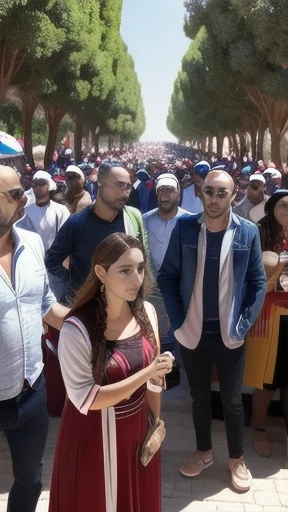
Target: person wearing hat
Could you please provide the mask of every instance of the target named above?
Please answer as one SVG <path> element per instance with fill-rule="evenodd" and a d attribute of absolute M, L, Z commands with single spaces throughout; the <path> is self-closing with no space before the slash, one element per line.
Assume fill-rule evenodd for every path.
<path fill-rule="evenodd" d="M 229 455 L 228 467 L 234 489 L 247 491 L 251 488 L 252 477 L 243 460 L 244 415 L 242 401 L 242 389 L 245 355 L 245 337 L 261 311 L 264 301 L 266 289 L 266 278 L 262 260 L 259 232 L 257 226 L 233 213 L 231 206 L 235 196 L 235 185 L 231 177 L 227 172 L 210 170 L 202 186 L 201 195 L 204 207 L 204 214 L 195 216 L 185 216 L 179 219 L 174 229 L 157 279 L 174 334 L 178 342 L 193 401 L 193 417 L 196 436 L 196 450 L 180 468 L 180 472 L 185 476 L 194 477 L 213 464 L 213 457 L 211 433 L 211 382 L 213 361 L 215 361 L 218 375 L 223 406 Z"/>
<path fill-rule="evenodd" d="M 72 163 L 73 159 L 75 162 L 75 160 L 72 155 L 73 155 L 73 152 L 71 148 L 68 148 L 64 150 L 64 160 L 62 165 L 64 170 L 66 170 L 68 166 Z"/>
<path fill-rule="evenodd" d="M 155 278 L 162 264 L 169 242 L 172 231 L 176 223 L 178 218 L 186 214 L 189 215 L 191 214 L 178 206 L 178 202 L 180 193 L 180 185 L 175 175 L 171 173 L 164 173 L 159 176 L 155 183 L 158 207 L 146 213 L 142 216 L 145 229 L 147 233 L 150 262 L 152 272 Z M 154 286 L 153 295 L 150 299 L 158 312 L 159 328 L 161 337 L 167 335 L 170 327 L 170 323 L 166 312 L 164 303 L 158 288 Z"/>
<path fill-rule="evenodd" d="M 203 213 L 203 204 L 201 198 L 201 188 L 205 179 L 211 168 L 208 162 L 203 160 L 196 164 L 192 173 L 192 183 L 188 183 L 188 186 L 184 186 L 181 192 L 180 204 L 183 209 L 190 212 L 193 214 Z"/>
<path fill-rule="evenodd" d="M 264 208 L 266 203 L 269 198 L 265 193 L 266 181 L 263 175 L 259 174 L 252 174 L 249 179 L 249 184 L 247 188 L 246 193 L 243 199 L 234 205 L 233 209 L 234 213 L 246 219 L 256 223 L 263 218 L 264 214 Z"/>
<path fill-rule="evenodd" d="M 189 212 L 178 206 L 178 201 L 180 193 L 180 185 L 178 180 L 174 174 L 170 173 L 163 173 L 157 179 L 155 184 L 158 206 L 159 207 L 143 214 L 143 219 L 144 227 L 147 233 L 150 261 L 153 274 L 157 277 L 157 273 L 161 266 L 167 249 L 172 231 L 176 224 L 178 218 L 186 214 L 191 215 Z"/>
<path fill-rule="evenodd" d="M 25 207 L 25 215 L 17 224 L 18 227 L 38 233 L 42 240 L 45 252 L 50 248 L 59 230 L 64 224 L 70 215 L 69 211 L 67 207 L 52 200 L 53 194 L 57 189 L 56 183 L 53 180 L 49 172 L 41 170 L 34 174 L 32 182 L 32 187 L 35 196 L 36 202 Z M 45 350 L 45 372 L 47 395 L 47 405 L 49 414 L 54 416 L 61 415 L 62 408 L 65 398 L 65 391 L 61 375 L 58 359 L 51 352 L 46 345 L 42 345 Z M 51 289 L 56 296 L 58 295 L 58 280 L 48 273 L 49 284 Z M 58 340 L 59 334 L 57 330 L 50 326 L 47 336 L 49 343 Z"/>
<path fill-rule="evenodd" d="M 85 177 L 83 172 L 78 166 L 74 165 L 69 165 L 66 170 L 65 175 L 67 186 L 67 190 L 65 195 L 66 203 L 71 213 L 75 213 L 80 211 L 92 204 L 92 200 L 90 195 L 88 191 L 84 189 Z"/>
<path fill-rule="evenodd" d="M 276 390 L 288 387 L 288 189 L 279 189 L 269 198 L 265 206 L 265 215 L 258 223 L 265 266 L 268 280 L 267 293 L 263 310 L 255 326 L 247 339 L 247 349 L 244 383 L 257 388 L 253 397 L 253 410 L 252 425 L 255 429 L 254 434 L 254 448 L 259 455 L 266 457 L 271 456 L 271 447 L 266 435 L 265 427 L 268 408 Z"/>
<path fill-rule="evenodd" d="M 270 166 L 272 165 L 271 162 L 269 166 L 263 173 L 264 178 L 265 177 L 267 184 L 266 189 L 266 193 L 270 196 L 277 190 L 281 188 L 282 178 L 282 173 L 278 170 L 276 169 L 274 163 L 273 166 L 275 167 Z"/>
<path fill-rule="evenodd" d="M 35 232 L 39 234 L 43 243 L 45 252 L 50 248 L 59 230 L 66 221 L 70 214 L 67 207 L 56 202 L 51 199 L 53 192 L 57 190 L 57 187 L 51 176 L 48 172 L 39 170 L 35 173 L 32 180 L 32 187 L 35 197 L 35 202 L 25 207 L 25 213 L 29 220 L 29 224 L 26 224 L 27 219 L 25 217 L 18 223 L 20 227 L 29 229 L 29 225 L 33 226 Z"/>

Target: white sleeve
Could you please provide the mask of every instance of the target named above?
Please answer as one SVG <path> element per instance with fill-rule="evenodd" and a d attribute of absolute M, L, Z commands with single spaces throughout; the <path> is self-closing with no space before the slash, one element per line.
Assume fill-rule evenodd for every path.
<path fill-rule="evenodd" d="M 59 227 L 58 229 L 60 229 L 66 221 L 70 215 L 70 213 L 68 209 L 65 205 L 61 205 L 63 206 L 61 209 L 61 214 L 60 218 Z"/>
<path fill-rule="evenodd" d="M 97 385 L 93 377 L 91 363 L 91 345 L 88 333 L 84 325 L 75 317 L 70 317 L 64 323 L 60 333 L 58 349 L 58 353 L 62 374 L 68 397 L 78 410 L 83 414 L 87 414 L 101 386 Z"/>

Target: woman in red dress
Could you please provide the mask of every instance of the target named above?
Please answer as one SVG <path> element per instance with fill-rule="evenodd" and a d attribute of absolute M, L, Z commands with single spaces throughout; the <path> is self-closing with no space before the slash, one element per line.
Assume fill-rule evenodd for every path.
<path fill-rule="evenodd" d="M 57 442 L 51 488 L 49 512 L 161 512 L 161 485 L 160 458 L 159 451 L 145 468 L 140 461 L 140 447 L 148 431 L 148 417 L 149 411 L 156 422 L 160 414 L 160 394 L 149 389 L 151 380 L 157 383 L 172 369 L 172 358 L 165 354 L 157 359 L 157 319 L 153 305 L 142 301 L 147 289 L 149 276 L 144 248 L 138 240 L 122 233 L 115 233 L 99 244 L 94 254 L 90 275 L 79 292 L 73 307 L 61 330 L 58 351 L 61 368 L 68 397 L 66 401 Z"/>

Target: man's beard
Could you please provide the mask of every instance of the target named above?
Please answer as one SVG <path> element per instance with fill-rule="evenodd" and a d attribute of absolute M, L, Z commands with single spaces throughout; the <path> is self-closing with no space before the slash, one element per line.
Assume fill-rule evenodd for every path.
<path fill-rule="evenodd" d="M 0 213 L 0 238 L 1 238 L 10 230 L 14 223 L 18 221 L 19 219 L 23 217 L 24 213 L 24 205 L 23 208 L 23 212 L 21 212 L 21 210 L 18 206 L 10 219 L 5 218 L 1 212 Z"/>
<path fill-rule="evenodd" d="M 11 228 L 13 224 L 13 216 L 12 218 L 8 220 L 6 219 L 0 214 L 0 238 L 2 238 Z"/>

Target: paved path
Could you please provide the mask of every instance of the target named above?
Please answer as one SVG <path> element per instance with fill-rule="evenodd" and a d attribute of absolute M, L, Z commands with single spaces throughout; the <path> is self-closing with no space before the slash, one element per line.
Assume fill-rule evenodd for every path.
<path fill-rule="evenodd" d="M 264 459 L 256 455 L 252 446 L 252 429 L 246 429 L 245 440 L 245 459 L 254 477 L 253 486 L 248 493 L 242 494 L 234 492 L 231 488 L 228 474 L 226 473 L 227 461 L 227 448 L 223 422 L 213 421 L 214 465 L 192 480 L 180 476 L 178 468 L 193 450 L 194 442 L 191 413 L 191 404 L 186 383 L 164 394 L 163 415 L 166 422 L 167 436 L 162 452 L 163 458 L 162 476 L 163 480 L 163 512 L 288 512 L 288 469 L 283 469 L 286 455 L 286 436 L 283 423 L 278 421 L 270 421 L 269 436 L 272 442 L 273 453 L 271 459 Z M 51 419 L 48 440 L 44 457 L 43 480 L 43 490 L 36 512 L 47 512 L 48 508 L 49 487 L 53 458 L 54 449 L 59 423 L 59 419 Z M 7 493 L 12 480 L 10 459 L 5 438 L 0 436 L 0 512 L 6 512 Z"/>

